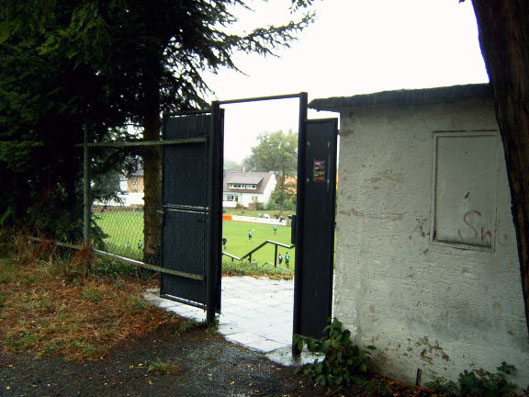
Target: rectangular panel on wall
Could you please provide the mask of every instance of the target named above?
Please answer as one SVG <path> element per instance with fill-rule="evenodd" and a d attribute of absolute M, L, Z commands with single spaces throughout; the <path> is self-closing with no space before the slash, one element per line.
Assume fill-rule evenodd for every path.
<path fill-rule="evenodd" d="M 441 243 L 477 249 L 494 249 L 496 217 L 496 186 L 498 142 L 498 135 L 493 132 L 479 132 L 461 133 L 434 133 L 434 170 L 433 193 L 432 226 L 432 240 Z"/>

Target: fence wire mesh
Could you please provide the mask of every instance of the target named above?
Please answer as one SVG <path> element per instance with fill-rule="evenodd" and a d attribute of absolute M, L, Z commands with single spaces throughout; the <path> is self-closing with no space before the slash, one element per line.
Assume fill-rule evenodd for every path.
<path fill-rule="evenodd" d="M 90 193 L 91 204 L 90 208 L 91 240 L 95 248 L 109 253 L 155 265 L 160 265 L 162 214 L 162 169 L 161 156 L 164 142 L 147 144 L 114 143 L 106 145 L 91 145 L 89 157 Z"/>

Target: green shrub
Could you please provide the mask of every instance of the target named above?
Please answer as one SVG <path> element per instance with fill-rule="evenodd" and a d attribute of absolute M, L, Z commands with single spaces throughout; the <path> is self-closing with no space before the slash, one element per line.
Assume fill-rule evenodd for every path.
<path fill-rule="evenodd" d="M 317 359 L 311 364 L 304 365 L 302 369 L 304 373 L 312 375 L 318 385 L 325 386 L 340 385 L 349 385 L 353 383 L 360 383 L 362 379 L 361 375 L 366 373 L 368 369 L 368 362 L 371 351 L 376 348 L 373 346 L 369 346 L 364 350 L 353 344 L 350 338 L 352 332 L 342 328 L 342 323 L 335 318 L 324 329 L 324 334 L 329 335 L 324 339 L 317 339 L 295 335 L 294 341 L 298 350 L 302 351 L 305 345 L 310 353 L 321 353 L 325 356 L 322 361 Z"/>
<path fill-rule="evenodd" d="M 507 380 L 506 376 L 511 374 L 517 369 L 503 361 L 500 367 L 496 367 L 498 372 L 492 373 L 481 369 L 470 372 L 466 370 L 459 374 L 458 382 L 448 381 L 442 377 L 430 382 L 424 385 L 446 396 L 490 397 L 511 395 L 516 390 L 517 386 Z"/>

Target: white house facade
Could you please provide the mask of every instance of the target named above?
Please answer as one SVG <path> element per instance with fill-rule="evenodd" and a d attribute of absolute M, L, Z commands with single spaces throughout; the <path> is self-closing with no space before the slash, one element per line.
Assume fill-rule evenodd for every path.
<path fill-rule="evenodd" d="M 228 208 L 236 208 L 238 205 L 247 208 L 257 204 L 265 204 L 269 201 L 277 183 L 275 174 L 268 172 L 253 172 L 231 171 L 226 171 L 224 176 L 223 187 L 223 207 Z"/>
<path fill-rule="evenodd" d="M 421 372 L 423 382 L 438 377 L 455 379 L 461 371 L 483 368 L 493 373 L 502 361 L 515 365 L 518 371 L 511 380 L 523 387 L 529 385 L 529 339 L 525 320 L 517 248 L 511 210 L 511 200 L 502 145 L 495 117 L 491 91 L 489 85 L 470 85 L 419 90 L 404 90 L 341 98 L 316 99 L 309 105 L 314 109 L 336 111 L 341 115 L 339 181 L 337 205 L 337 238 L 334 298 L 334 313 L 352 332 L 355 341 L 361 345 L 375 345 L 374 362 L 383 373 L 412 383 Z"/>

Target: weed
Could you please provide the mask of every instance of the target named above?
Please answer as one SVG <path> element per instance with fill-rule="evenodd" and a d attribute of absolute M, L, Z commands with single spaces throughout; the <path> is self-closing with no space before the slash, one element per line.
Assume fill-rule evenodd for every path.
<path fill-rule="evenodd" d="M 159 359 L 150 363 L 146 372 L 159 375 L 172 375 L 177 374 L 183 371 L 182 367 L 176 364 L 168 362 L 163 362 Z"/>
<path fill-rule="evenodd" d="M 135 296 L 128 296 L 128 302 L 131 314 L 138 314 L 145 310 L 147 306 L 147 303 L 142 299 Z"/>
<path fill-rule="evenodd" d="M 94 356 L 98 354 L 98 349 L 97 351 L 96 347 L 91 344 L 88 344 L 84 346 L 82 350 L 84 354 L 85 355 L 90 357 Z"/>
<path fill-rule="evenodd" d="M 81 349 L 84 347 L 85 343 L 84 341 L 75 339 L 77 340 L 75 340 L 71 341 L 67 346 L 67 348 L 72 349 Z"/>
<path fill-rule="evenodd" d="M 430 388 L 443 395 L 452 396 L 486 397 L 503 396 L 509 395 L 516 390 L 517 386 L 507 380 L 506 376 L 511 374 L 516 370 L 514 366 L 510 365 L 503 361 L 500 367 L 497 367 L 497 373 L 491 373 L 481 369 L 470 372 L 466 370 L 459 374 L 458 382 L 448 381 L 443 378 L 438 378 L 431 382 L 425 384 L 425 386 Z"/>
<path fill-rule="evenodd" d="M 95 303 L 101 302 L 102 301 L 102 297 L 100 293 L 96 290 L 92 289 L 86 289 L 82 292 L 81 297 L 83 299 L 85 299 Z"/>
<path fill-rule="evenodd" d="M 7 284 L 11 281 L 14 276 L 16 272 L 15 266 L 12 261 L 7 261 L 1 260 L 0 263 L 0 284 Z"/>
<path fill-rule="evenodd" d="M 186 320 L 180 324 L 178 330 L 178 334 L 182 334 L 190 331 L 194 329 L 200 328 L 204 326 L 204 323 L 193 320 Z"/>
<path fill-rule="evenodd" d="M 363 396 L 383 397 L 391 397 L 394 395 L 393 392 L 386 382 L 380 379 L 376 378 L 372 378 L 371 380 L 366 383 L 364 387 L 364 391 Z"/>
<path fill-rule="evenodd" d="M 19 335 L 14 335 L 6 340 L 6 345 L 11 347 L 15 351 L 22 351 L 30 349 L 39 339 L 38 335 L 32 333 L 27 331 L 21 331 Z"/>
<path fill-rule="evenodd" d="M 112 279 L 116 279 L 121 276 L 135 276 L 137 273 L 137 267 L 133 265 L 117 261 L 111 260 L 103 260 L 98 262 L 94 263 L 92 270 L 93 274 L 100 277 L 107 277 Z"/>
<path fill-rule="evenodd" d="M 126 285 L 123 281 L 122 279 L 117 279 L 113 285 L 113 288 L 119 291 L 123 291 L 125 289 Z"/>
<path fill-rule="evenodd" d="M 7 295 L 6 295 L 2 293 L 0 293 L 0 308 L 3 308 L 5 306 L 5 302 L 7 299 Z"/>
<path fill-rule="evenodd" d="M 216 317 L 212 322 L 209 323 L 205 322 L 205 324 L 209 333 L 216 333 L 218 330 L 219 325 L 219 321 Z"/>
<path fill-rule="evenodd" d="M 26 237 L 30 234 L 25 234 L 23 230 L 18 232 L 14 233 L 12 238 L 14 250 L 13 253 L 16 258 L 21 262 L 25 262 L 33 258 L 33 253 L 35 250 L 35 243 Z"/>
<path fill-rule="evenodd" d="M 47 357 L 55 355 L 57 352 L 57 346 L 54 344 L 50 344 L 45 347 L 41 354 L 42 356 Z"/>
<path fill-rule="evenodd" d="M 52 298 L 49 294 L 45 293 L 41 293 L 41 299 L 37 302 L 38 308 L 43 310 L 46 311 L 51 310 L 54 306 L 54 302 Z"/>
<path fill-rule="evenodd" d="M 312 375 L 318 385 L 327 386 L 337 385 L 339 386 L 362 382 L 361 375 L 367 372 L 367 366 L 369 357 L 375 346 L 368 346 L 367 350 L 363 350 L 352 343 L 350 330 L 342 329 L 342 323 L 335 318 L 324 328 L 323 332 L 329 336 L 324 339 L 318 339 L 296 335 L 294 337 L 294 341 L 300 352 L 306 344 L 309 353 L 320 353 L 324 354 L 324 358 L 321 362 L 317 359 L 311 364 L 307 364 L 302 367 L 304 373 Z"/>
<path fill-rule="evenodd" d="M 9 274 L 6 272 L 0 272 L 0 284 L 8 284 L 11 280 L 10 274 Z"/>
<path fill-rule="evenodd" d="M 25 275 L 20 279 L 19 283 L 24 287 L 29 287 L 33 285 L 35 283 L 36 279 L 35 277 L 27 275 Z"/>

